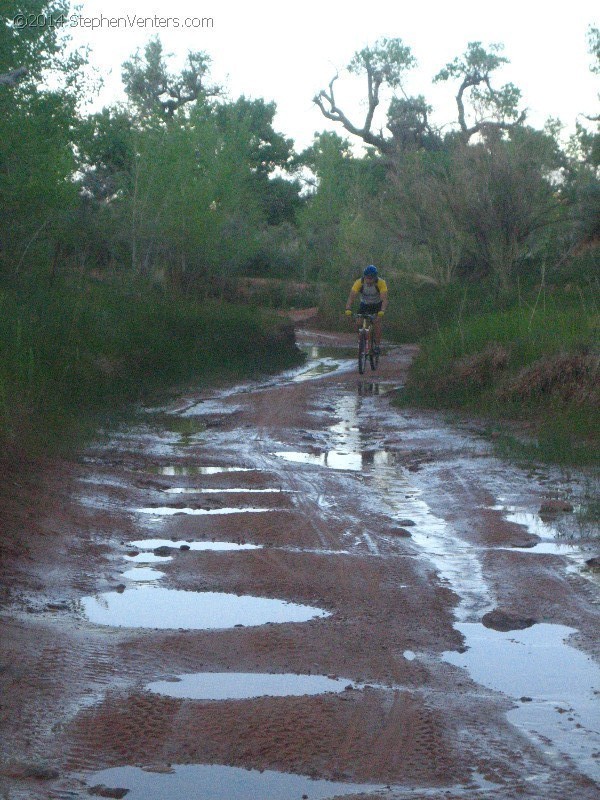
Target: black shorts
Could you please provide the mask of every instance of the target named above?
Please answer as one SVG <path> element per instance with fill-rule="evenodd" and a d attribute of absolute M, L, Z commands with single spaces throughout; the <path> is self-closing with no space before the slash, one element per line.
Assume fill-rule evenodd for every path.
<path fill-rule="evenodd" d="M 382 301 L 375 304 L 370 304 L 360 303 L 359 314 L 369 314 L 376 315 L 382 308 Z"/>

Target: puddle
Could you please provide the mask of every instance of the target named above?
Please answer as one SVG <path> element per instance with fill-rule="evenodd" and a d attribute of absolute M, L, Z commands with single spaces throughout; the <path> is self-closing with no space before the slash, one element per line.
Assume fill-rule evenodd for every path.
<path fill-rule="evenodd" d="M 518 524 L 526 528 L 528 532 L 543 539 L 555 539 L 557 532 L 553 527 L 542 520 L 537 514 L 509 509 L 499 506 L 497 510 L 509 511 L 504 515 L 508 521 Z"/>
<path fill-rule="evenodd" d="M 213 415 L 231 415 L 241 410 L 243 406 L 239 404 L 230 404 L 226 406 L 215 400 L 201 400 L 181 412 L 182 417 Z"/>
<path fill-rule="evenodd" d="M 547 752 L 566 755 L 576 762 L 580 770 L 595 780 L 600 780 L 600 765 L 597 757 L 600 750 L 600 667 L 581 651 L 568 645 L 565 640 L 575 629 L 560 625 L 539 624 L 525 630 L 500 632 L 489 629 L 480 624 L 456 624 L 465 637 L 468 649 L 465 653 L 444 652 L 444 659 L 457 666 L 465 668 L 476 682 L 503 692 L 516 699 L 529 698 L 507 714 L 509 721 L 521 729 Z"/>
<path fill-rule="evenodd" d="M 148 582 L 158 580 L 164 577 L 165 573 L 148 567 L 137 567 L 123 573 L 123 577 L 128 580 Z"/>
<path fill-rule="evenodd" d="M 322 800 L 348 795 L 372 792 L 383 789 L 382 785 L 347 783 L 313 779 L 304 776 L 267 770 L 262 771 L 217 765 L 176 765 L 167 773 L 148 772 L 136 767 L 119 767 L 96 773 L 88 779 L 91 786 L 102 785 L 112 788 L 128 788 L 127 800 L 223 800 L 300 800 L 305 797 L 311 800 Z"/>
<path fill-rule="evenodd" d="M 189 466 L 169 465 L 150 468 L 148 471 L 152 473 L 167 476 L 187 476 L 210 475 L 225 473 L 248 472 L 252 472 L 257 471 L 253 468 L 241 467 L 201 466 Z"/>
<path fill-rule="evenodd" d="M 499 548 L 500 549 L 506 549 L 515 552 L 560 555 L 579 555 L 581 551 L 579 547 L 573 544 L 569 544 L 543 541 L 531 547 L 521 547 Z"/>
<path fill-rule="evenodd" d="M 169 547 L 178 550 L 183 546 L 195 551 L 228 551 L 249 550 L 262 549 L 262 545 L 246 544 L 239 544 L 230 542 L 210 541 L 174 541 L 166 539 L 147 539 L 145 540 L 140 540 L 130 543 L 132 547 L 147 550 L 153 550 L 160 547 Z"/>
<path fill-rule="evenodd" d="M 89 621 L 96 624 L 117 627 L 196 630 L 232 628 L 238 626 L 253 626 L 271 623 L 304 622 L 317 617 L 321 618 L 330 616 L 329 612 L 313 607 L 274 599 L 217 592 L 195 592 L 160 588 L 148 586 L 140 586 L 120 592 L 109 592 L 96 597 L 86 597 L 81 600 L 82 610 Z"/>
<path fill-rule="evenodd" d="M 351 682 L 344 679 L 335 679 L 317 675 L 242 673 L 204 673 L 181 675 L 175 681 L 167 680 L 151 683 L 146 686 L 147 691 L 171 697 L 204 700 L 232 700 L 266 696 L 275 697 L 313 695 L 331 692 L 338 693 L 350 688 L 358 688 Z"/>
<path fill-rule="evenodd" d="M 300 348 L 307 356 L 311 360 L 328 359 L 345 360 L 350 359 L 354 361 L 356 357 L 357 351 L 356 347 L 336 347 L 316 345 L 304 345 L 300 344 Z"/>
<path fill-rule="evenodd" d="M 460 539 L 450 524 L 433 514 L 426 502 L 421 499 L 421 493 L 399 470 L 382 469 L 372 472 L 368 486 L 373 488 L 377 503 L 389 506 L 391 516 L 400 522 L 404 517 L 414 521 L 415 525 L 410 527 L 410 541 L 420 549 L 423 558 L 427 559 L 438 572 L 440 577 L 460 598 L 455 614 L 457 619 L 464 622 L 480 618 L 482 612 L 491 609 L 490 595 L 482 571 L 480 561 L 472 546 Z"/>
<path fill-rule="evenodd" d="M 336 371 L 340 368 L 340 363 L 332 359 L 324 358 L 317 363 L 311 366 L 303 372 L 295 375 L 292 379 L 295 382 L 301 382 L 314 379 Z"/>
<path fill-rule="evenodd" d="M 284 491 L 280 488 L 265 488 L 261 489 L 251 488 L 206 488 L 184 487 L 172 487 L 163 491 L 168 494 L 210 494 L 233 493 L 281 493 Z"/>
<path fill-rule="evenodd" d="M 384 450 L 378 450 L 358 452 L 335 450 L 330 450 L 323 453 L 317 454 L 295 451 L 279 451 L 272 454 L 276 456 L 294 463 L 307 464 L 326 467 L 339 470 L 360 471 L 373 464 L 379 465 L 393 463 L 393 455 Z"/>
<path fill-rule="evenodd" d="M 383 396 L 397 391 L 403 388 L 403 384 L 384 382 L 379 382 L 359 381 L 357 385 L 358 396 Z"/>
<path fill-rule="evenodd" d="M 280 510 L 280 511 L 285 509 L 256 508 L 254 507 L 230 507 L 211 509 L 196 509 L 188 507 L 181 508 L 164 506 L 165 507 L 147 508 L 136 509 L 137 513 L 151 514 L 155 516 L 172 516 L 180 514 L 195 515 L 223 515 L 241 513 L 263 513 Z"/>
<path fill-rule="evenodd" d="M 134 556 L 125 555 L 125 560 L 134 563 L 166 563 L 172 560 L 172 556 L 158 556 L 150 552 L 146 552 L 144 553 L 140 553 Z"/>

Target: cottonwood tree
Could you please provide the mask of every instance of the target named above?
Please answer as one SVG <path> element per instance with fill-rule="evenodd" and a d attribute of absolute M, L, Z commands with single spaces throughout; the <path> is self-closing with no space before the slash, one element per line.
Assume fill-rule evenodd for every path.
<path fill-rule="evenodd" d="M 202 51 L 188 53 L 185 66 L 178 74 L 170 72 L 164 55 L 162 41 L 157 36 L 148 42 L 142 54 L 138 51 L 132 58 L 123 65 L 122 78 L 129 100 L 141 116 L 156 116 L 163 120 L 172 120 L 177 111 L 197 101 L 203 101 L 221 94 L 220 87 L 209 82 L 211 58 Z"/>
<path fill-rule="evenodd" d="M 395 153 L 406 141 L 406 130 L 412 127 L 415 140 L 431 135 L 428 119 L 429 108 L 422 97 L 410 98 L 406 96 L 401 100 L 394 98 L 388 110 L 387 136 L 382 129 L 374 130 L 375 113 L 380 103 L 382 89 L 386 88 L 403 93 L 403 81 L 407 72 L 417 64 L 409 47 L 399 38 L 378 40 L 373 47 L 367 47 L 356 53 L 347 68 L 349 74 L 366 76 L 367 90 L 367 110 L 363 123 L 353 122 L 339 104 L 335 94 L 335 84 L 339 77 L 338 73 L 332 78 L 327 89 L 322 89 L 313 99 L 323 115 L 330 120 L 341 124 L 347 132 L 362 139 L 365 144 L 375 147 L 380 152 L 387 155 Z"/>
<path fill-rule="evenodd" d="M 3 0 L 0 16 L 0 193 L 3 213 L 0 217 L 0 270 L 18 272 L 54 261 L 58 244 L 64 236 L 70 215 L 76 203 L 76 190 L 72 178 L 77 168 L 73 148 L 73 132 L 77 125 L 76 107 L 81 93 L 83 54 L 67 48 L 67 39 L 59 25 L 17 26 L 14 21 L 16 15 L 42 15 L 49 20 L 69 12 L 69 3 L 65 0 Z"/>
<path fill-rule="evenodd" d="M 487 50 L 482 46 L 481 42 L 469 42 L 466 52 L 449 63 L 434 77 L 434 82 L 458 80 L 459 84 L 456 100 L 458 115 L 458 122 L 462 139 L 467 142 L 478 133 L 483 135 L 512 130 L 519 125 L 523 124 L 526 118 L 526 111 L 518 109 L 521 98 L 521 92 L 514 84 L 509 83 L 497 88 L 492 85 L 493 73 L 504 64 L 509 63 L 506 57 L 499 55 L 503 48 L 501 44 L 491 44 Z"/>

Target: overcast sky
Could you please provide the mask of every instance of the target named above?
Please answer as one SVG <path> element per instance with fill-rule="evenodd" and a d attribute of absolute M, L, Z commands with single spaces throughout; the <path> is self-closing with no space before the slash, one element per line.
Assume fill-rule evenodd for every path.
<path fill-rule="evenodd" d="M 178 0 L 160 3 L 137 0 L 82 0 L 83 24 L 68 30 L 76 43 L 90 46 L 92 60 L 106 84 L 96 103 L 109 103 L 121 97 L 121 63 L 154 34 L 159 34 L 167 52 L 175 55 L 174 66 L 180 66 L 187 50 L 204 50 L 212 57 L 214 79 L 225 84 L 231 97 L 260 97 L 277 102 L 276 127 L 302 147 L 310 143 L 313 133 L 331 127 L 311 101 L 316 92 L 327 85 L 332 76 L 347 65 L 354 52 L 382 37 L 399 37 L 410 46 L 419 64 L 405 86 L 410 94 L 424 94 L 436 110 L 435 122 L 441 124 L 455 119 L 454 85 L 431 85 L 431 77 L 450 60 L 464 52 L 468 41 L 501 42 L 511 63 L 498 74 L 502 82 L 513 81 L 521 90 L 531 123 L 541 127 L 548 116 L 560 117 L 572 131 L 578 113 L 597 114 L 600 78 L 591 74 L 586 32 L 590 25 L 600 26 L 598 3 L 594 0 L 575 0 L 557 5 L 528 0 L 508 0 L 494 4 L 464 0 L 403 3 L 399 0 L 380 0 L 376 3 L 357 3 L 334 0 L 308 0 L 295 4 L 274 0 Z M 364 117 L 363 86 L 340 78 L 339 89 L 350 117 L 359 121 Z M 171 17 L 166 28 L 139 27 L 135 18 Z M 99 16 L 105 17 L 101 28 L 83 27 Z M 126 18 L 130 20 L 109 28 L 106 18 Z M 212 27 L 200 27 L 202 18 L 213 18 Z M 195 18 L 194 27 L 185 27 L 187 18 Z"/>

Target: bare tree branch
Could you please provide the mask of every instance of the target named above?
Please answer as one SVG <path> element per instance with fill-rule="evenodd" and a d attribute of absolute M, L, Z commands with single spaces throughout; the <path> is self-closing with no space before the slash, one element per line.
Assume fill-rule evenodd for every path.
<path fill-rule="evenodd" d="M 6 85 L 13 86 L 17 84 L 28 72 L 27 67 L 19 67 L 19 68 L 11 72 L 3 74 L 0 74 L 0 85 Z"/>
<path fill-rule="evenodd" d="M 385 153 L 391 153 L 393 149 L 390 142 L 372 132 L 371 127 L 374 113 L 379 101 L 379 89 L 383 78 L 368 67 L 367 71 L 368 81 L 368 100 L 369 106 L 364 124 L 361 128 L 354 124 L 350 120 L 336 104 L 333 85 L 340 75 L 336 74 L 329 84 L 329 90 L 322 90 L 314 97 L 314 101 L 325 117 L 335 122 L 340 122 L 348 132 L 361 138 L 366 143 L 372 145 Z"/>
<path fill-rule="evenodd" d="M 468 143 L 472 136 L 478 133 L 488 130 L 511 130 L 520 125 L 525 121 L 527 114 L 525 110 L 522 111 L 517 119 L 511 122 L 485 120 L 481 120 L 469 127 L 466 121 L 466 115 L 464 101 L 464 94 L 467 89 L 485 83 L 492 97 L 496 98 L 497 92 L 491 87 L 489 76 L 483 76 L 476 73 L 465 77 L 460 86 L 456 97 L 456 101 L 458 110 L 458 120 L 461 130 L 463 140 Z"/>

